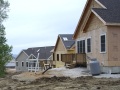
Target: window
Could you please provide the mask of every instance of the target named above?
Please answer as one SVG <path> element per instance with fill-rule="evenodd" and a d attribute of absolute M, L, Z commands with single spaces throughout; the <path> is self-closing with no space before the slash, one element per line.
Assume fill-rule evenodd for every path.
<path fill-rule="evenodd" d="M 100 42 L 101 46 L 101 52 L 105 52 L 106 50 L 105 45 L 106 47 L 105 43 L 106 45 L 105 35 L 101 35 L 100 39 L 101 41 L 100 40 L 101 44 Z"/>
<path fill-rule="evenodd" d="M 78 53 L 85 53 L 85 40 L 80 40 L 82 41 L 77 41 L 77 49 Z"/>
<path fill-rule="evenodd" d="M 77 43 L 77 52 L 80 53 L 80 45 L 78 40 Z"/>
<path fill-rule="evenodd" d="M 24 66 L 24 62 L 22 60 L 22 68 Z"/>
<path fill-rule="evenodd" d="M 18 66 L 18 61 L 16 61 L 16 66 Z"/>
<path fill-rule="evenodd" d="M 88 38 L 87 41 L 87 51 L 88 53 L 91 52 L 91 38 Z"/>
<path fill-rule="evenodd" d="M 26 62 L 26 67 L 28 67 L 28 62 Z"/>
<path fill-rule="evenodd" d="M 63 40 L 66 41 L 69 39 L 67 37 L 63 37 Z"/>
<path fill-rule="evenodd" d="M 57 61 L 59 61 L 59 54 L 57 54 Z"/>

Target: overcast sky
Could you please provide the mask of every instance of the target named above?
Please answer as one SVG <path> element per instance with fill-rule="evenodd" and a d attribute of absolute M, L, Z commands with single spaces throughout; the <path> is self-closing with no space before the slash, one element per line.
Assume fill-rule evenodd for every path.
<path fill-rule="evenodd" d="M 13 46 L 13 49 L 12 53 L 15 54 L 19 54 L 21 50 L 26 49 L 30 47 L 51 46 L 50 45 L 54 46 L 55 45 L 58 34 L 73 34 L 77 25 L 78 21 L 80 17 L 84 7 L 87 0 L 8 0 L 10 4 L 10 8 L 9 6 L 10 12 L 8 12 L 9 17 L 4 23 L 4 24 L 6 28 L 6 36 L 8 40 L 8 44 Z"/>

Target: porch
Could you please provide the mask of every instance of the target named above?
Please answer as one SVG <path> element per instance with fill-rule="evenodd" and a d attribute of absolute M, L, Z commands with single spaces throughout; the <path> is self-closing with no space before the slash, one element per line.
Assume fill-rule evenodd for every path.
<path fill-rule="evenodd" d="M 77 65 L 85 67 L 87 66 L 86 55 L 85 53 L 79 53 L 81 54 L 76 53 L 74 54 L 62 54 L 61 56 L 61 60 L 66 63 L 66 67 L 68 64 L 68 66 L 75 67 Z"/>
<path fill-rule="evenodd" d="M 33 71 L 37 72 L 41 70 L 41 71 L 45 70 L 50 67 L 52 67 L 53 69 L 54 65 L 52 60 L 37 60 L 39 61 L 33 60 L 29 60 L 27 67 L 28 67 L 28 71 L 34 72 Z"/>
<path fill-rule="evenodd" d="M 39 62 L 38 62 L 35 60 L 32 60 L 28 61 L 28 66 L 27 64 L 28 70 L 28 71 L 32 71 L 30 72 L 34 71 L 35 71 L 35 72 L 40 70 L 41 68 Z"/>

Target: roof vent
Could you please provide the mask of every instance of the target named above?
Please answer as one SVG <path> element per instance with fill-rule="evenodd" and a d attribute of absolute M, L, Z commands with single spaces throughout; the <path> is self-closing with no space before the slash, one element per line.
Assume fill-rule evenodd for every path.
<path fill-rule="evenodd" d="M 63 37 L 63 40 L 66 41 L 69 39 L 67 37 Z"/>

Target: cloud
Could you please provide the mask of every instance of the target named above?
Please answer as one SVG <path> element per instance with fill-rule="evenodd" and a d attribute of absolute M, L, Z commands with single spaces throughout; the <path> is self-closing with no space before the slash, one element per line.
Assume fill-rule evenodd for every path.
<path fill-rule="evenodd" d="M 57 35 L 60 34 L 73 33 L 75 29 L 79 19 L 84 7 L 86 0 L 8 0 L 10 3 L 10 12 L 8 13 L 9 17 L 5 23 L 4 24 L 6 28 L 6 32 L 7 34 L 6 36 L 8 40 L 8 44 L 12 45 L 13 47 L 13 53 L 17 54 L 23 49 L 31 47 L 40 46 L 55 45 L 56 39 L 57 39 Z"/>

